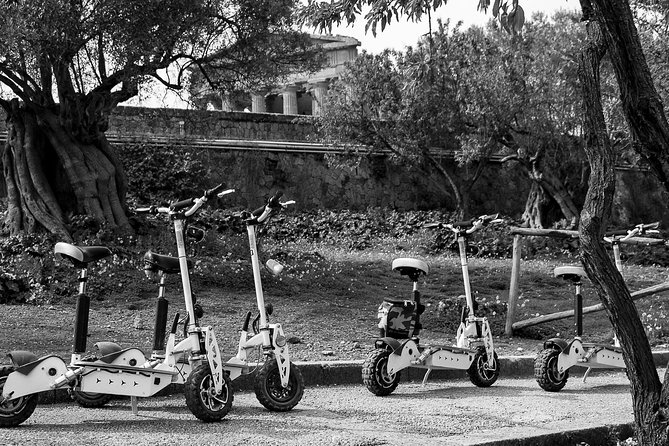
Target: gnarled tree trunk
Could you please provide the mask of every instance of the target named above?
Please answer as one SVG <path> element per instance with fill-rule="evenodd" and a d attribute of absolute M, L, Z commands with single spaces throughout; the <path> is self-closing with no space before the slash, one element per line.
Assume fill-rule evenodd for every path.
<path fill-rule="evenodd" d="M 2 154 L 3 169 L 8 199 L 8 213 L 5 223 L 13 235 L 21 231 L 35 232 L 41 228 L 70 240 L 68 225 L 73 215 L 85 215 L 94 219 L 106 228 L 126 230 L 129 226 L 124 207 L 126 180 L 119 161 L 102 132 L 84 128 L 85 120 L 76 120 L 63 126 L 58 107 L 46 108 L 27 106 L 15 100 L 5 104 L 8 115 L 8 139 Z M 91 121 L 98 118 L 91 112 L 88 117 Z"/>
<path fill-rule="evenodd" d="M 587 22 L 589 40 L 579 59 L 579 76 L 582 83 L 585 110 L 586 151 L 591 168 L 589 187 L 581 217 L 581 224 L 579 230 L 581 259 L 588 275 L 594 285 L 620 340 L 627 369 L 627 375 L 630 380 L 636 431 L 639 443 L 645 446 L 668 444 L 666 379 L 663 386 L 660 381 L 653 360 L 651 349 L 628 288 L 605 249 L 602 239 L 610 217 L 615 185 L 615 154 L 607 135 L 601 100 L 599 77 L 599 66 L 607 48 L 598 21 L 592 19 L 598 15 L 600 11 L 590 9 L 595 16 L 588 16 L 588 9 L 584 6 L 584 15 Z M 582 5 L 589 6 L 589 1 L 583 0 Z"/>

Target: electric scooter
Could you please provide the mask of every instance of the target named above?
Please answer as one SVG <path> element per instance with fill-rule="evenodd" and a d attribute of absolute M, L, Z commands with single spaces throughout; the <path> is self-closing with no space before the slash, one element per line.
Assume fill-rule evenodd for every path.
<path fill-rule="evenodd" d="M 569 266 L 555 267 L 554 276 L 571 282 L 575 285 L 574 308 L 574 316 L 576 336 L 569 342 L 560 338 L 552 338 L 545 341 L 542 350 L 535 359 L 534 368 L 534 376 L 540 387 L 546 391 L 553 392 L 558 392 L 566 385 L 571 367 L 577 366 L 586 368 L 583 378 L 584 383 L 592 368 L 626 368 L 621 348 L 615 335 L 613 345 L 606 344 L 586 343 L 582 341 L 583 327 L 583 299 L 581 293 L 581 279 L 587 276 L 582 266 Z M 615 231 L 608 234 L 603 239 L 612 245 L 616 267 L 622 274 L 622 264 L 619 247 L 620 243 L 633 237 L 650 233 L 657 233 L 658 222 L 649 224 L 640 224 L 628 231 Z"/>
<path fill-rule="evenodd" d="M 267 223 L 271 217 L 295 201 L 280 202 L 281 191 L 268 200 L 267 204 L 252 212 L 245 211 L 240 214 L 246 225 L 251 256 L 258 313 L 251 324 L 251 312 L 247 313 L 241 331 L 237 354 L 222 365 L 232 380 L 252 372 L 248 357 L 251 352 L 260 351 L 262 355 L 262 363 L 254 366 L 257 370 L 254 383 L 255 396 L 263 406 L 272 411 L 289 411 L 297 405 L 303 396 L 304 388 L 304 381 L 300 371 L 290 360 L 286 337 L 280 323 L 269 323 L 268 317 L 273 311 L 271 304 L 265 304 L 262 286 L 259 255 L 256 240 L 256 230 L 258 226 Z M 272 274 L 277 275 L 283 270 L 283 266 L 270 258 L 266 263 L 266 267 Z M 249 333 L 249 324 L 254 332 Z"/>
<path fill-rule="evenodd" d="M 137 397 L 150 397 L 173 383 L 184 384 L 187 406 L 196 417 L 206 422 L 219 421 L 230 411 L 233 400 L 233 390 L 229 376 L 222 366 L 220 351 L 212 327 L 199 327 L 190 287 L 189 264 L 186 254 L 184 235 L 187 220 L 210 199 L 232 192 L 219 185 L 198 197 L 177 202 L 168 207 L 152 207 L 136 210 L 140 212 L 167 214 L 173 223 L 177 244 L 178 257 L 156 255 L 150 256 L 151 267 L 165 274 L 180 272 L 186 309 L 188 315 L 187 338 L 177 344 L 175 338 L 178 315 L 175 319 L 163 354 L 164 324 L 167 310 L 163 295 L 164 285 L 160 288 L 153 355 L 147 359 L 139 348 L 123 348 L 112 342 L 98 342 L 99 357 L 85 357 L 90 299 L 86 292 L 88 271 L 95 262 L 110 255 L 112 251 L 102 246 L 78 246 L 67 243 L 57 243 L 55 249 L 56 255 L 71 262 L 80 271 L 74 334 L 74 347 L 69 364 L 55 354 L 40 358 L 28 351 L 12 351 L 8 355 L 13 365 L 0 368 L 0 427 L 14 427 L 28 419 L 36 407 L 39 392 L 62 388 L 69 388 L 76 399 L 98 405 L 110 395 L 131 396 L 132 413 L 137 413 Z"/>
<path fill-rule="evenodd" d="M 427 369 L 422 382 L 424 386 L 433 369 L 453 369 L 466 370 L 471 382 L 479 387 L 488 387 L 495 383 L 500 373 L 500 365 L 497 354 L 494 350 L 492 333 L 487 318 L 476 316 L 476 303 L 472 295 L 467 262 L 466 245 L 467 236 L 492 223 L 499 222 L 496 215 L 484 215 L 472 220 L 443 225 L 439 223 L 426 225 L 426 227 L 444 227 L 449 229 L 455 234 L 459 249 L 466 300 L 466 306 L 462 308 L 461 320 L 456 336 L 456 345 L 421 345 L 418 336 L 421 326 L 419 318 L 426 308 L 420 301 L 420 293 L 418 289 L 418 281 L 420 277 L 428 274 L 429 268 L 425 262 L 411 258 L 397 258 L 392 263 L 392 269 L 409 278 L 413 283 L 413 294 L 411 299 L 402 301 L 387 299 L 380 305 L 378 313 L 381 337 L 375 341 L 375 348 L 368 356 L 363 364 L 362 373 L 363 382 L 369 391 L 378 396 L 390 395 L 397 387 L 400 381 L 400 371 L 410 367 Z"/>

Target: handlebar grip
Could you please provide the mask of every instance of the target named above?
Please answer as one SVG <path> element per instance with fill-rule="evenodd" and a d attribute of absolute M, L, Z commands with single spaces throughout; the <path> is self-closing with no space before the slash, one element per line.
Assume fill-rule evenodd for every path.
<path fill-rule="evenodd" d="M 259 217 L 264 212 L 265 208 L 265 206 L 263 206 L 251 212 L 252 217 Z"/>
<path fill-rule="evenodd" d="M 468 227 L 472 225 L 478 218 L 473 218 L 465 221 L 461 221 L 452 223 L 452 225 L 454 228 L 461 227 Z"/>
<path fill-rule="evenodd" d="M 151 213 L 155 213 L 156 211 L 156 207 L 154 206 L 147 206 L 149 207 L 145 207 L 135 208 L 134 211 L 135 213 L 140 214 Z"/>
<path fill-rule="evenodd" d="M 267 205 L 272 208 L 279 207 L 280 205 L 279 199 L 282 197 L 283 193 L 282 191 L 277 191 L 274 196 L 269 199 Z"/>
<path fill-rule="evenodd" d="M 659 227 L 660 222 L 659 221 L 655 222 L 646 224 L 642 224 L 641 227 L 645 230 L 658 229 Z"/>
<path fill-rule="evenodd" d="M 224 184 L 222 183 L 205 192 L 204 195 L 206 199 L 210 199 L 223 190 L 224 186 Z"/>
<path fill-rule="evenodd" d="M 192 197 L 188 199 L 182 200 L 171 204 L 170 207 L 171 209 L 176 210 L 184 209 L 193 205 L 195 201 Z"/>
<path fill-rule="evenodd" d="M 267 207 L 272 208 L 276 208 L 281 207 L 279 200 L 284 193 L 281 191 L 277 191 L 273 196 L 268 199 L 267 204 L 253 211 L 252 210 L 252 214 L 255 218 L 261 216 Z"/>
<path fill-rule="evenodd" d="M 604 236 L 628 235 L 628 230 L 622 229 L 620 230 L 607 231 Z"/>

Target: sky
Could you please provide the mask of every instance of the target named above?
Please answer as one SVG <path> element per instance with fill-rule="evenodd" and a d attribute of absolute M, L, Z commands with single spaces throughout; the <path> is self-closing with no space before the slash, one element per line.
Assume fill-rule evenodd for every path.
<path fill-rule="evenodd" d="M 361 16 L 353 27 L 341 26 L 333 29 L 332 34 L 353 37 L 362 42 L 359 49 L 376 54 L 387 48 L 402 50 L 407 46 L 413 46 L 429 29 L 427 18 L 422 22 L 415 23 L 411 22 L 394 22 L 382 32 L 378 30 L 375 38 L 371 33 L 365 34 L 364 29 L 364 22 Z M 450 19 L 452 24 L 462 21 L 465 27 L 473 25 L 483 25 L 492 18 L 491 7 L 487 14 L 477 11 L 478 0 L 448 0 L 446 4 L 437 10 L 432 16 L 434 25 L 438 17 L 443 20 Z M 560 9 L 575 10 L 580 10 L 580 2 L 576 0 L 520 0 L 519 4 L 523 7 L 527 20 L 536 12 L 543 12 L 550 16 L 554 12 Z"/>

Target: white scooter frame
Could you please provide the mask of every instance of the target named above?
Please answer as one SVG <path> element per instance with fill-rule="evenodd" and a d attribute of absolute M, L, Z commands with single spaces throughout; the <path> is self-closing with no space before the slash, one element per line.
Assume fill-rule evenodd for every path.
<path fill-rule="evenodd" d="M 574 310 L 574 315 L 576 336 L 569 342 L 560 338 L 551 338 L 544 342 L 543 349 L 535 359 L 534 370 L 535 379 L 541 388 L 547 391 L 554 392 L 560 391 L 566 384 L 571 368 L 577 366 L 586 368 L 583 378 L 584 383 L 593 368 L 627 368 L 624 359 L 618 340 L 615 336 L 613 345 L 586 343 L 582 341 L 583 326 L 583 302 L 581 292 L 581 279 L 586 276 L 584 269 L 580 266 L 561 266 L 554 269 L 554 275 L 570 281 L 575 285 Z M 616 267 L 622 274 L 623 270 L 619 245 L 630 238 L 649 233 L 658 233 L 657 229 L 659 222 L 648 224 L 640 224 L 628 231 L 617 231 L 607 234 L 604 240 L 612 245 Z M 650 242 L 663 242 L 656 239 L 646 239 Z"/>
<path fill-rule="evenodd" d="M 97 343 L 102 357 L 90 361 L 82 357 L 86 342 L 90 298 L 85 294 L 89 264 L 112 253 L 105 247 L 83 247 L 62 243 L 56 244 L 56 253 L 69 260 L 81 270 L 73 353 L 69 364 L 54 354 L 39 358 L 29 352 L 15 351 L 8 354 L 14 365 L 0 369 L 0 427 L 14 427 L 25 421 L 34 411 L 37 401 L 37 393 L 54 389 L 65 388 L 91 395 L 119 395 L 131 397 L 133 413 L 137 413 L 137 397 L 150 397 L 174 382 L 184 384 L 187 405 L 196 417 L 206 422 L 221 420 L 232 407 L 233 392 L 230 380 L 222 367 L 221 354 L 211 327 L 199 327 L 194 310 L 184 238 L 185 221 L 207 201 L 215 196 L 222 197 L 234 190 L 222 191 L 223 186 L 219 185 L 198 198 L 184 200 L 167 207 L 151 207 L 137 211 L 168 214 L 173 223 L 177 244 L 178 258 L 161 256 L 173 269 L 177 263 L 181 275 L 185 304 L 189 322 L 187 329 L 188 337 L 175 346 L 175 323 L 168 339 L 164 356 L 154 354 L 148 360 L 138 348 L 120 349 L 116 344 L 108 342 Z M 179 360 L 188 356 L 188 364 Z"/>
<path fill-rule="evenodd" d="M 476 316 L 469 275 L 466 251 L 466 237 L 491 223 L 499 222 L 496 215 L 485 215 L 468 221 L 443 225 L 438 223 L 426 225 L 426 227 L 444 227 L 449 229 L 455 234 L 459 249 L 466 300 L 459 327 L 456 334 L 456 345 L 421 345 L 416 335 L 420 327 L 418 320 L 424 308 L 420 302 L 420 294 L 417 288 L 418 276 L 428 273 L 428 265 L 419 260 L 408 258 L 394 259 L 393 268 L 413 281 L 413 293 L 412 300 L 401 303 L 386 300 L 379 308 L 379 316 L 382 335 L 375 343 L 375 350 L 371 352 L 363 365 L 363 381 L 369 391 L 378 396 L 385 396 L 393 392 L 399 383 L 400 371 L 409 367 L 427 369 L 422 382 L 424 386 L 433 369 L 453 369 L 466 370 L 473 384 L 480 387 L 488 387 L 498 379 L 500 369 L 497 355 L 494 350 L 492 333 L 487 318 Z M 389 319 L 394 305 L 400 305 L 397 309 L 398 317 L 409 324 L 406 330 L 393 333 L 392 328 L 396 323 Z"/>
<path fill-rule="evenodd" d="M 262 285 L 260 263 L 256 237 L 257 226 L 268 222 L 272 216 L 295 201 L 279 202 L 282 193 L 278 193 L 270 199 L 266 205 L 251 213 L 245 212 L 241 215 L 246 224 L 250 250 L 258 313 L 256 333 L 249 337 L 249 325 L 251 318 L 251 312 L 247 313 L 240 336 L 237 355 L 228 360 L 223 366 L 233 380 L 249 372 L 248 352 L 262 350 L 263 362 L 255 378 L 255 392 L 258 399 L 267 409 L 274 411 L 288 411 L 298 404 L 302 397 L 304 388 L 304 381 L 298 368 L 291 363 L 286 339 L 281 324 L 268 322 L 268 316 L 271 312 L 271 306 L 266 306 Z M 274 274 L 279 274 L 284 267 L 272 259 L 267 262 L 267 268 Z"/>

